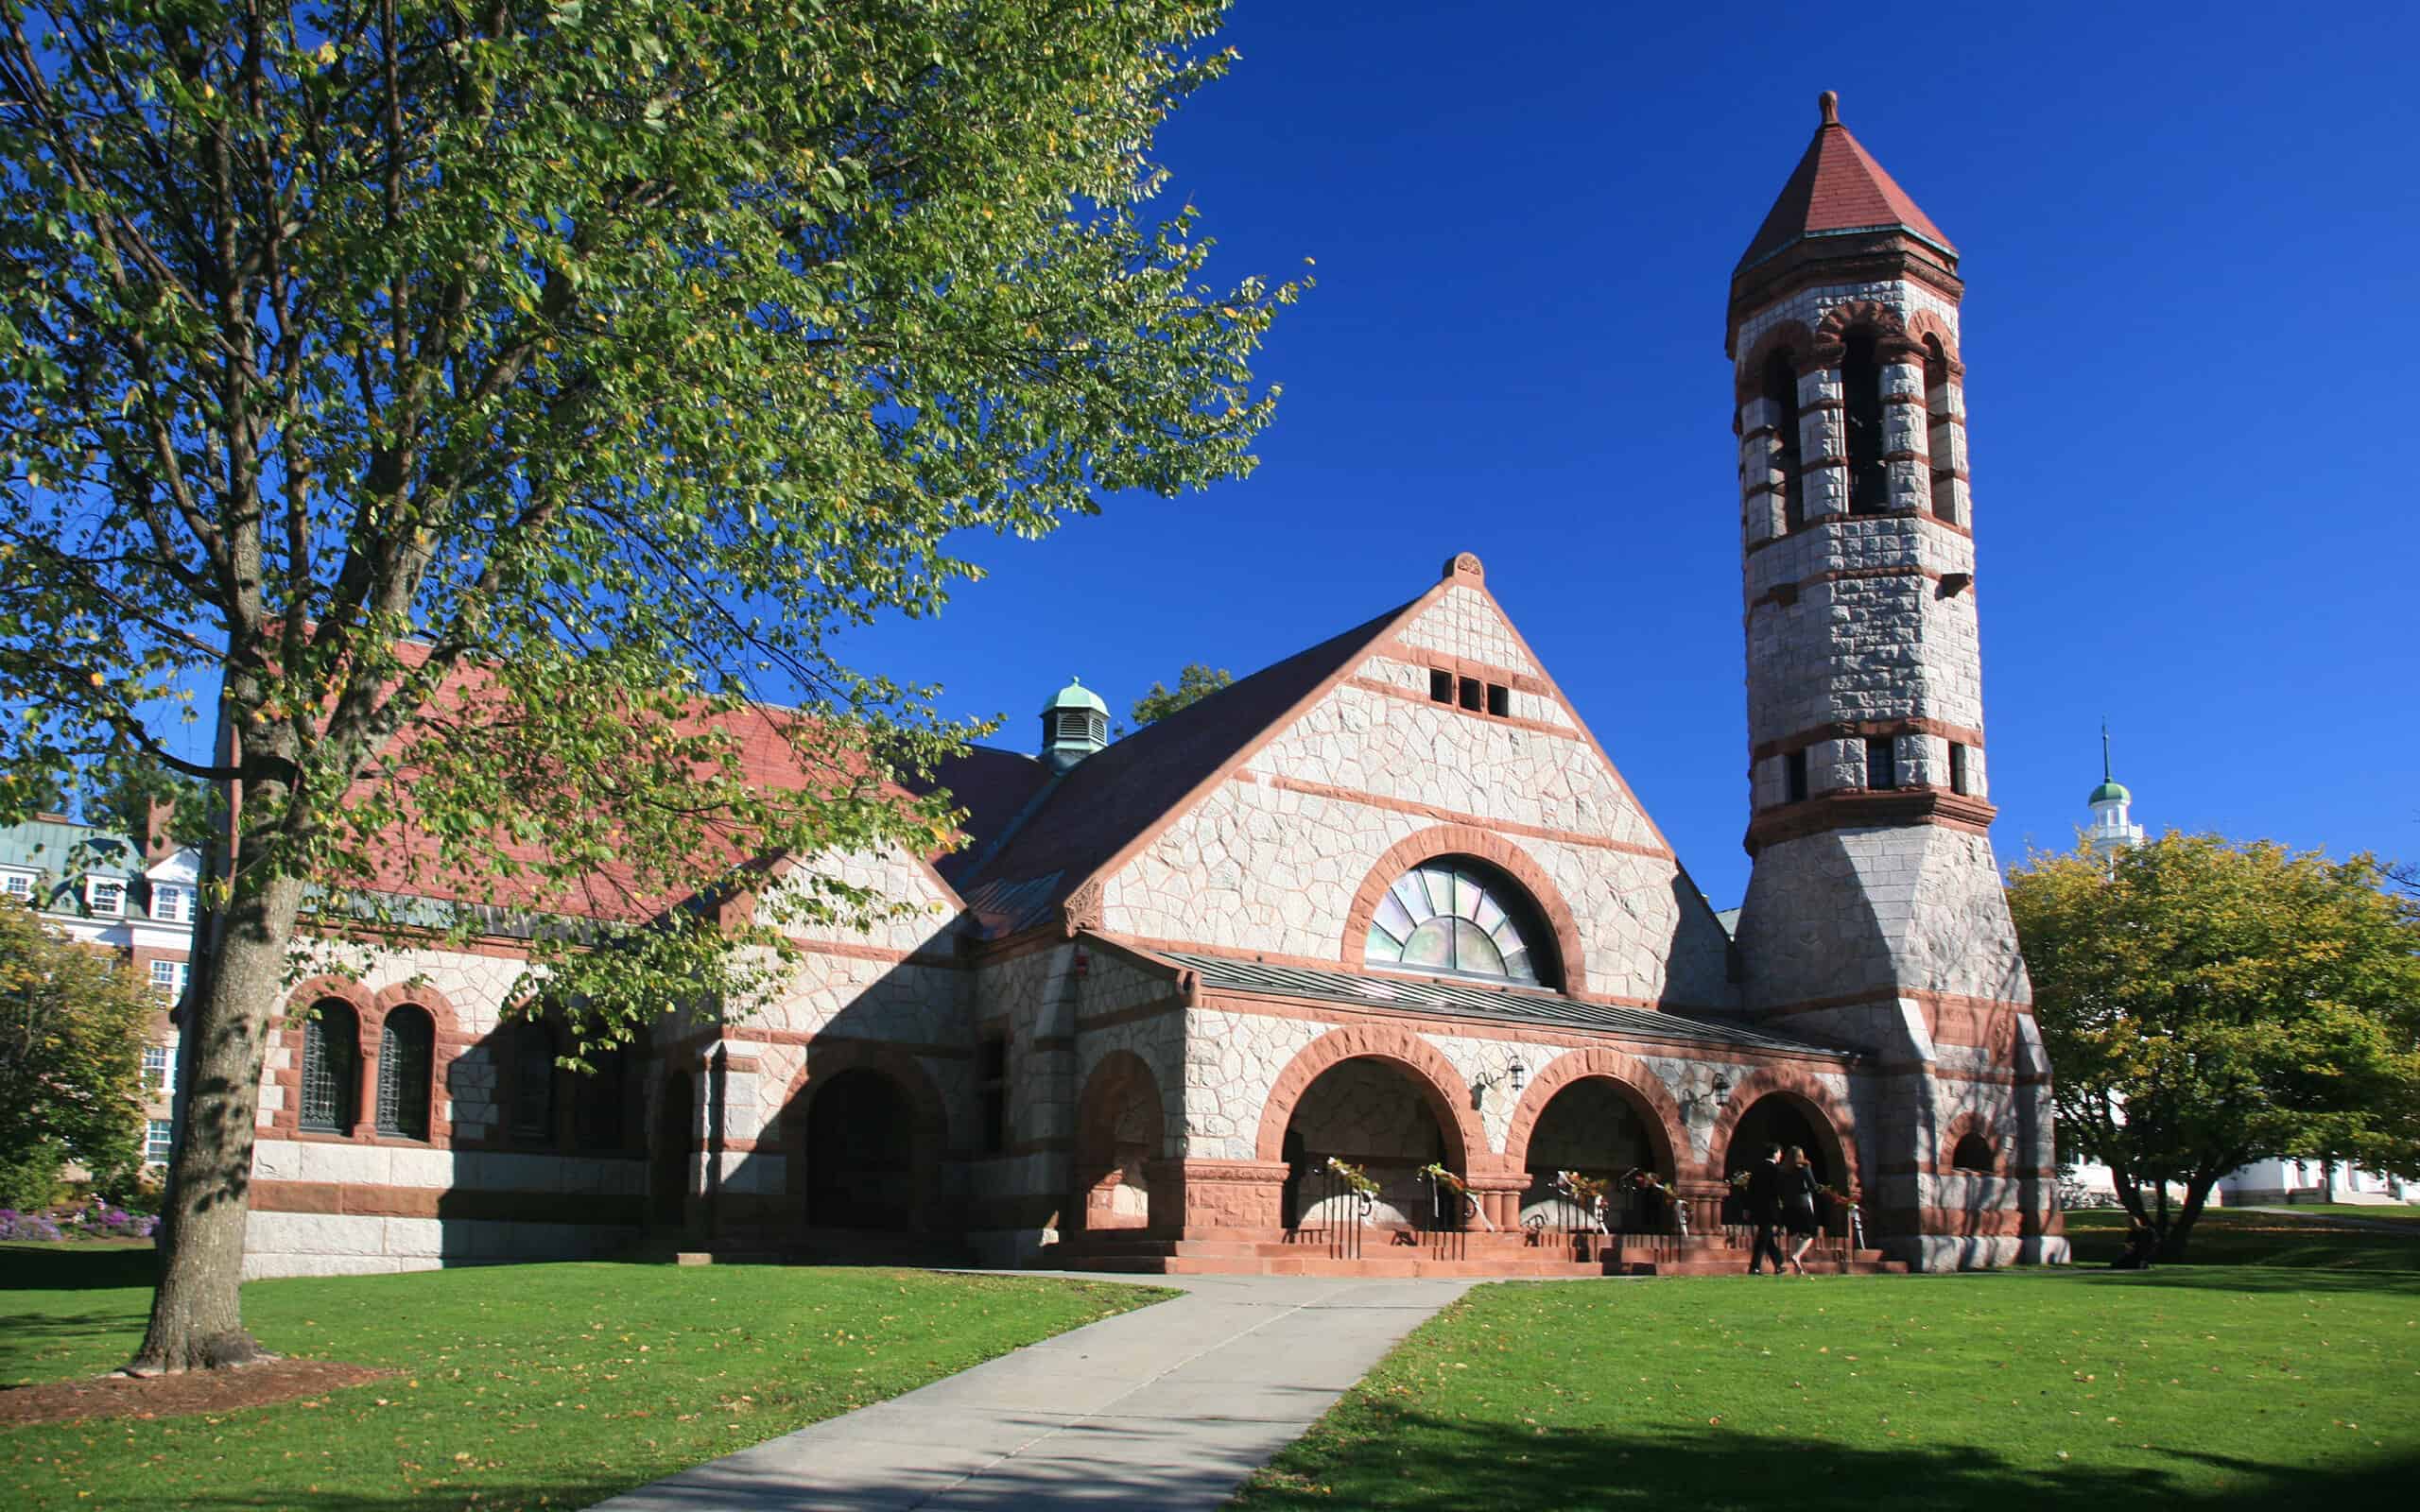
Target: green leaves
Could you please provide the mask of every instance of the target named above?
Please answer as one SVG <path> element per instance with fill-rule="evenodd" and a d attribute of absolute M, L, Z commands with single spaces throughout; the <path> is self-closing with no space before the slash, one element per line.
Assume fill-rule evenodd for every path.
<path fill-rule="evenodd" d="M 2420 1170 L 2420 923 L 2409 903 L 2380 890 L 2381 868 L 2366 855 L 2341 864 L 2264 842 L 2236 848 L 2214 836 L 2172 834 L 2103 862 L 2084 849 L 2068 855 L 2038 854 L 2012 872 L 2009 896 L 2034 988 L 2036 1015 L 2052 1066 L 2062 1149 L 2112 1164 L 2125 1182 L 2205 1184 L 2254 1157 L 2285 1155 L 2343 1159 L 2392 1171 Z"/>
<path fill-rule="evenodd" d="M 140 1090 L 140 1056 L 155 1006 L 127 970 L 112 958 L 45 932 L 31 909 L 12 900 L 0 899 L 0 1164 L 14 1164 L 48 1148 L 54 1175 L 59 1154 L 83 1164 L 106 1184 L 130 1174 L 139 1163 L 144 1119 Z"/>

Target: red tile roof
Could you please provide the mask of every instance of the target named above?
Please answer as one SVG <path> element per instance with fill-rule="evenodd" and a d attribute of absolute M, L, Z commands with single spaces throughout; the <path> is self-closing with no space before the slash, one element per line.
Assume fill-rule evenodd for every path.
<path fill-rule="evenodd" d="M 1816 134 L 1737 266 L 1744 269 L 1808 234 L 1895 227 L 1908 230 L 1955 254 L 1955 247 L 1838 119 L 1837 96 L 1826 90 L 1821 99 L 1823 118 Z"/>

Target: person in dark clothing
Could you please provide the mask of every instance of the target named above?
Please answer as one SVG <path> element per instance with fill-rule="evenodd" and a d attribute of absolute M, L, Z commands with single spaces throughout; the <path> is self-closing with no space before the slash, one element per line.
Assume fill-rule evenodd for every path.
<path fill-rule="evenodd" d="M 1802 1147 L 1791 1146 L 1778 1177 L 1784 1224 L 1794 1242 L 1788 1257 L 1791 1269 L 1801 1277 L 1808 1274 L 1802 1260 L 1819 1231 L 1816 1203 L 1820 1185 Z"/>
<path fill-rule="evenodd" d="M 2157 1230 L 2138 1218 L 2131 1222 L 2125 1248 L 2119 1257 L 2111 1263 L 2111 1268 L 2126 1270 L 2148 1270 L 2152 1267 L 2159 1244 Z"/>
<path fill-rule="evenodd" d="M 1782 1217 L 1781 1145 L 1769 1145 L 1763 1159 L 1752 1169 L 1747 1185 L 1746 1201 L 1754 1231 L 1750 1274 L 1762 1274 L 1765 1259 L 1770 1255 L 1775 1275 L 1783 1274 L 1784 1257 L 1775 1235 Z"/>

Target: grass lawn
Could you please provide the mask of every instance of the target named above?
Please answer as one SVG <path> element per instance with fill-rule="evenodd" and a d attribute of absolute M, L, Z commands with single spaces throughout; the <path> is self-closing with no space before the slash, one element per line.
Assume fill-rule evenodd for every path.
<path fill-rule="evenodd" d="M 2406 1203 L 2379 1204 L 2291 1204 L 2289 1210 L 2297 1214 L 2306 1213 L 2324 1216 L 2339 1216 L 2408 1223 L 2420 1226 L 2420 1207 Z"/>
<path fill-rule="evenodd" d="M 1922 1505 L 1928 1512 L 2078 1505 L 2231 1508 L 2411 1506 L 2420 1453 L 2420 1276 L 2199 1266 L 2130 1274 L 2103 1270 L 1789 1280 L 1742 1277 L 1642 1282 L 1508 1284 L 1480 1288 L 1421 1328 L 1242 1493 L 1237 1508 L 1658 1508 L 1658 1512 L 1779 1506 L 1804 1512 Z"/>
<path fill-rule="evenodd" d="M 2191 1231 L 2182 1264 L 2258 1265 L 2344 1270 L 2420 1270 L 2420 1223 L 2408 1234 L 2374 1227 L 2329 1223 L 2327 1211 L 2313 1206 L 2293 1215 L 2206 1209 Z M 2129 1220 L 2123 1211 L 2112 1210 L 2066 1213 L 2066 1228 L 2078 1263 L 2104 1264 L 2122 1251 Z"/>
<path fill-rule="evenodd" d="M 255 1282 L 245 1289 L 246 1320 L 265 1345 L 281 1352 L 399 1369 L 401 1375 L 315 1400 L 209 1417 L 98 1420 L 0 1429 L 0 1506 L 10 1508 L 301 1507 L 316 1512 L 431 1512 L 438 1508 L 576 1507 L 819 1419 L 908 1390 L 1012 1349 L 1167 1295 L 1130 1285 L 860 1269 L 584 1263 L 489 1267 L 380 1277 Z M 147 1316 L 152 1253 L 78 1246 L 0 1246 L 0 1384 L 43 1381 L 112 1369 L 130 1354 Z"/>

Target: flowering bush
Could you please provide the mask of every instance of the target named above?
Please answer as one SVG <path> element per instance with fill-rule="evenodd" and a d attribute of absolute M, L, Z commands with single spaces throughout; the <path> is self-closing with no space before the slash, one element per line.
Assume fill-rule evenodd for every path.
<path fill-rule="evenodd" d="M 12 1208 L 0 1208 L 0 1240 L 27 1240 L 57 1242 L 64 1237 L 59 1225 L 44 1213 L 22 1213 Z"/>
<path fill-rule="evenodd" d="M 154 1237 L 159 1220 L 149 1214 L 132 1214 L 112 1205 L 98 1204 L 71 1212 L 63 1221 L 44 1212 L 24 1212 L 12 1208 L 0 1208 L 0 1241 L 15 1240 L 52 1243 L 78 1238 L 144 1240 Z"/>

